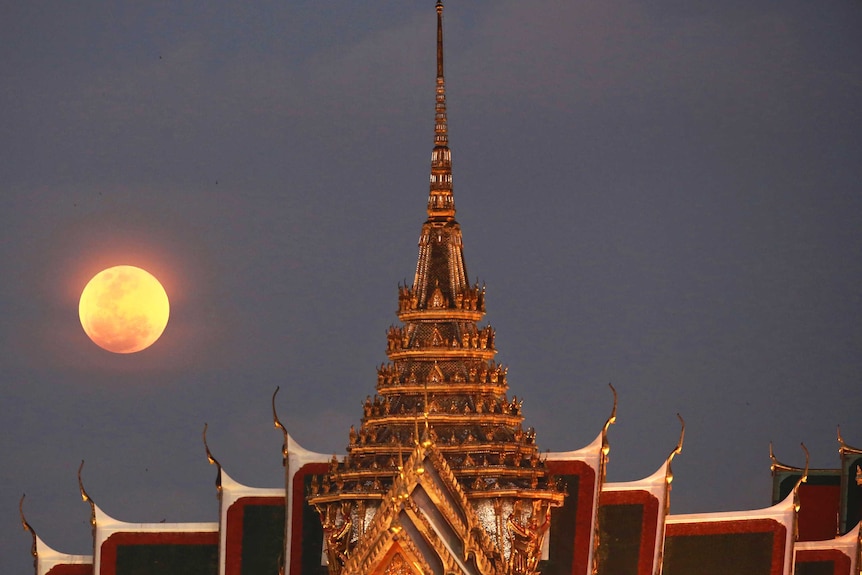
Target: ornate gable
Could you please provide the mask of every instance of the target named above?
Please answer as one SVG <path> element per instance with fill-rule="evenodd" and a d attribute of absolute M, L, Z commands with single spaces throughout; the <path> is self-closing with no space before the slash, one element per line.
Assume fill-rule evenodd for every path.
<path fill-rule="evenodd" d="M 407 461 L 398 467 L 398 472 L 378 509 L 365 529 L 364 535 L 343 561 L 342 574 L 426 573 L 503 574 L 502 556 L 480 526 L 480 522 L 455 476 L 442 455 L 430 439 L 415 447 Z M 352 512 L 346 512 L 342 517 L 353 516 Z M 318 510 L 326 503 L 317 502 Z M 340 525 L 348 525 L 344 519 Z"/>
<path fill-rule="evenodd" d="M 431 570 L 427 566 L 423 566 L 421 559 L 416 556 L 411 550 L 407 550 L 397 542 L 393 542 L 389 552 L 384 558 L 379 567 L 372 575 L 421 575 Z"/>

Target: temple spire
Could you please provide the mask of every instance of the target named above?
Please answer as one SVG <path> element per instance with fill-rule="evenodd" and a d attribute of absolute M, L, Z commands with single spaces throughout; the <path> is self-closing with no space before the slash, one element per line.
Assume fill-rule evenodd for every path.
<path fill-rule="evenodd" d="M 436 220 L 449 220 L 454 219 L 455 211 L 452 189 L 451 154 L 448 145 L 448 129 L 443 58 L 442 1 L 438 0 L 436 4 L 437 20 L 437 63 L 434 148 L 432 156 L 428 213 L 429 217 Z"/>
<path fill-rule="evenodd" d="M 446 111 L 445 86 L 443 55 L 443 40 L 442 19 L 443 5 L 441 0 L 438 0 L 436 5 L 437 19 L 437 65 L 436 88 L 435 141 L 435 146 L 448 146 L 448 127 Z"/>
<path fill-rule="evenodd" d="M 438 0 L 436 6 L 436 11 L 438 16 L 437 21 L 437 78 L 443 78 L 444 74 L 443 69 L 443 46 L 442 23 L 442 15 L 443 7 L 442 0 Z"/>

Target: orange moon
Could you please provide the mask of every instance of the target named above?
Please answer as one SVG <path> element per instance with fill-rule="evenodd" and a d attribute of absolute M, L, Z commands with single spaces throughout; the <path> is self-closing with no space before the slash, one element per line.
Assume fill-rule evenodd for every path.
<path fill-rule="evenodd" d="M 81 324 L 86 334 L 95 344 L 113 353 L 124 354 L 134 353 L 148 348 L 162 335 L 169 318 L 169 300 L 161 283 L 150 273 L 138 267 L 122 265 L 109 268 L 100 272 L 89 281 L 82 292 L 79 304 L 79 315 Z"/>

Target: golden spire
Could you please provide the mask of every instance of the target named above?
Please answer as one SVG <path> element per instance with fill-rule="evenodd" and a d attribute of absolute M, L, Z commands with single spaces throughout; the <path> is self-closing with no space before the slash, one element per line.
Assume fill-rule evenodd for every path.
<path fill-rule="evenodd" d="M 443 39 L 442 18 L 443 6 L 442 1 L 438 0 L 436 5 L 437 19 L 437 63 L 434 148 L 432 156 L 429 199 L 428 204 L 428 214 L 431 219 L 438 220 L 453 220 L 455 213 L 454 201 L 452 190 L 451 154 L 448 145 L 448 129 L 443 58 Z"/>
<path fill-rule="evenodd" d="M 403 292 L 399 302 L 400 311 L 412 312 L 433 307 L 437 310 L 459 307 L 466 301 L 466 305 L 481 316 L 483 305 L 475 306 L 485 298 L 473 293 L 479 288 L 470 288 L 463 256 L 461 230 L 456 220 L 452 181 L 451 154 L 448 144 L 448 131 L 443 56 L 442 2 L 438 0 L 436 4 L 437 22 L 437 62 L 434 147 L 432 152 L 430 176 L 430 187 L 427 206 L 428 218 L 423 226 L 419 244 L 420 250 L 413 287 Z"/>
<path fill-rule="evenodd" d="M 386 354 L 390 362 L 377 369 L 377 394 L 365 398 L 359 431 L 351 425 L 346 456 L 341 463 L 334 457 L 322 483 L 312 482 L 307 501 L 320 512 L 326 533 L 328 513 L 339 505 L 353 507 L 341 516 L 367 517 L 364 510 L 397 508 L 407 496 L 405 478 L 420 476 L 429 460 L 437 471 L 449 473 L 473 509 L 497 509 L 497 518 L 470 530 L 471 545 L 500 546 L 493 565 L 480 566 L 481 572 L 502 574 L 511 571 L 502 550 L 523 544 L 529 546 L 518 552 L 523 560 L 540 557 L 548 507 L 562 505 L 565 496 L 539 451 L 534 428 L 524 429 L 521 402 L 508 396 L 507 369 L 494 361 L 496 351 L 493 327 L 477 325 L 485 315 L 485 287 L 468 283 L 460 224 L 455 219 L 449 147 L 443 58 L 442 1 L 436 0 L 437 30 L 437 61 L 435 123 L 427 218 L 422 227 L 413 286 L 399 285 L 397 314 L 401 325 L 388 328 Z M 352 534 L 330 548 L 355 559 L 329 561 L 330 574 L 343 575 L 357 565 L 354 552 L 364 553 L 362 525 L 344 521 L 337 531 Z M 521 501 L 525 511 L 514 515 L 521 535 L 512 534 L 503 512 L 515 500 Z M 393 522 L 392 535 L 401 528 Z"/>
<path fill-rule="evenodd" d="M 437 86 L 435 136 L 435 146 L 448 146 L 448 131 L 446 111 L 444 70 L 443 59 L 443 42 L 442 19 L 443 6 L 442 1 L 438 0 L 436 5 L 437 19 Z"/>

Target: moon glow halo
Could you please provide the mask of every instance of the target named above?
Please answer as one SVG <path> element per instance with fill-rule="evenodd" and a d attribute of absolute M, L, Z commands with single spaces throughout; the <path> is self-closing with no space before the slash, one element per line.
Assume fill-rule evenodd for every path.
<path fill-rule="evenodd" d="M 169 318 L 169 301 L 163 286 L 152 274 L 138 267 L 123 265 L 105 269 L 94 276 L 87 284 L 82 292 L 79 304 L 79 318 L 84 331 L 93 342 L 107 351 L 120 354 L 134 353 L 148 348 L 162 335 Z"/>

